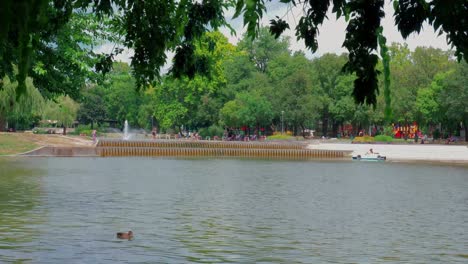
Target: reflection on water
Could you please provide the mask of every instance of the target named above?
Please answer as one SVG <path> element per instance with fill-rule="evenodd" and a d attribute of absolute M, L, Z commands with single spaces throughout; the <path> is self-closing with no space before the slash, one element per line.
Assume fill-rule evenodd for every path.
<path fill-rule="evenodd" d="M 0 160 L 0 262 L 24 259 L 34 263 L 112 263 L 116 261 L 142 263 L 325 263 L 466 263 L 468 259 L 468 240 L 468 170 L 464 168 L 375 163 L 294 162 L 233 160 L 188 160 L 125 158 L 37 158 L 18 160 Z M 115 232 L 133 230 L 136 236 L 133 241 L 116 240 Z"/>
<path fill-rule="evenodd" d="M 41 177 L 38 170 L 23 167 L 19 164 L 15 162 L 9 162 L 0 159 L 0 255 L 6 255 L 1 251 L 14 252 L 18 253 L 14 255 L 21 255 L 21 258 L 0 257 L 0 260 L 6 260 L 10 261 L 17 260 L 27 260 L 31 250 L 29 247 L 33 241 L 39 237 L 39 230 L 35 227 L 44 222 L 44 210 L 40 209 L 41 189 Z"/>

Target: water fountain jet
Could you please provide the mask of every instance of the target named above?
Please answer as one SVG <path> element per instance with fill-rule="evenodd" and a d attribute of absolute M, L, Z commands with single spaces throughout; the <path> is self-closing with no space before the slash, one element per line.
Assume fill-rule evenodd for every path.
<path fill-rule="evenodd" d="M 129 121 L 125 120 L 124 125 L 124 131 L 123 140 L 129 140 L 131 136 L 130 137 L 129 131 L 129 127 L 128 122 Z"/>

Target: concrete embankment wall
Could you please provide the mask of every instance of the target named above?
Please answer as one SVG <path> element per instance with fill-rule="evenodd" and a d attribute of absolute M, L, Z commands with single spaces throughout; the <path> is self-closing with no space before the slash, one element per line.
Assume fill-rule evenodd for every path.
<path fill-rule="evenodd" d="M 27 153 L 21 154 L 27 156 L 57 157 L 88 157 L 92 156 L 111 157 L 136 156 L 149 157 L 229 157 L 252 158 L 283 159 L 305 160 L 310 159 L 344 159 L 350 157 L 351 151 L 341 150 L 327 150 L 307 149 L 305 144 L 294 142 L 236 142 L 214 141 L 165 141 L 161 140 L 151 141 L 145 141 L 105 140 L 101 140 L 96 147 L 44 147 Z"/>
<path fill-rule="evenodd" d="M 50 147 L 46 146 L 23 154 L 21 155 L 28 156 L 33 156 L 56 157 L 70 157 L 91 156 L 97 156 L 97 149 L 94 147 Z"/>
<path fill-rule="evenodd" d="M 224 148 L 229 149 L 304 149 L 308 146 L 307 144 L 292 142 L 256 142 L 258 141 L 250 142 L 224 141 L 198 141 L 176 140 L 156 140 L 152 141 L 144 140 L 120 140 L 104 139 L 106 140 L 99 140 L 98 147 L 141 147 L 164 148 L 216 148 L 220 149 Z"/>
<path fill-rule="evenodd" d="M 290 159 L 340 159 L 349 158 L 350 151 L 332 150 L 311 150 L 306 148 L 306 145 L 295 142 L 241 142 L 211 141 L 173 141 L 166 140 L 144 141 L 132 140 L 134 141 L 112 140 L 102 140 L 98 143 L 97 154 L 102 157 L 121 156 L 150 156 L 159 157 L 163 156 L 190 157 L 232 157 L 255 158 Z"/>
<path fill-rule="evenodd" d="M 98 154 L 103 157 L 116 156 L 195 156 L 218 157 L 251 157 L 264 158 L 307 159 L 318 158 L 331 159 L 347 157 L 347 152 L 343 151 L 316 150 L 298 149 L 230 149 L 208 148 L 157 148 L 135 147 L 107 147 L 105 148 L 98 148 Z"/>

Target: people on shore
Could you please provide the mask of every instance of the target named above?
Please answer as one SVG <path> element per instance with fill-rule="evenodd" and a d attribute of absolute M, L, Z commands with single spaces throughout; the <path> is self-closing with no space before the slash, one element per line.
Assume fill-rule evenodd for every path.
<path fill-rule="evenodd" d="M 92 136 L 93 144 L 96 144 L 97 136 L 97 131 L 95 130 L 92 131 Z"/>

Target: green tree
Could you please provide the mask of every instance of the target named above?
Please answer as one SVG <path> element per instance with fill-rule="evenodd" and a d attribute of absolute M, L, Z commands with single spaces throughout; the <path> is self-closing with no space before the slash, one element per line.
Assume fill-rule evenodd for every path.
<path fill-rule="evenodd" d="M 103 86 L 105 93 L 104 99 L 107 115 L 110 119 L 114 120 L 123 125 L 124 121 L 128 120 L 130 126 L 136 127 L 138 123 L 139 106 L 140 107 L 142 99 L 140 92 L 133 89 L 135 81 L 131 74 L 131 69 L 128 64 L 121 62 L 113 64 L 113 68 L 109 74 L 108 81 Z"/>
<path fill-rule="evenodd" d="M 263 27 L 259 30 L 257 38 L 253 39 L 247 34 L 244 34 L 243 38 L 238 45 L 241 50 L 245 50 L 249 55 L 250 58 L 254 63 L 258 70 L 264 73 L 266 73 L 269 62 L 276 57 L 284 53 L 289 53 L 288 47 L 289 45 L 289 41 L 286 37 L 279 40 L 272 36 L 269 31 L 267 27 Z"/>
<path fill-rule="evenodd" d="M 456 69 L 447 75 L 447 76 L 442 82 L 443 88 L 441 91 L 440 99 L 443 111 L 452 124 L 455 124 L 455 127 L 459 128 L 457 125 L 461 123 L 463 125 L 465 132 L 465 141 L 468 141 L 468 63 L 462 63 L 457 65 Z"/>
<path fill-rule="evenodd" d="M 98 87 L 89 87 L 82 93 L 81 102 L 78 113 L 78 119 L 80 123 L 91 124 L 92 129 L 96 123 L 99 127 L 99 123 L 106 119 L 107 114 L 104 95 L 105 95 L 104 91 Z"/>
<path fill-rule="evenodd" d="M 322 105 L 318 92 L 318 86 L 313 84 L 312 77 L 312 63 L 305 57 L 304 53 L 298 52 L 292 55 L 284 53 L 271 61 L 271 65 L 268 72 L 268 74 L 274 89 L 267 93 L 272 103 L 275 115 L 275 120 L 278 125 L 283 116 L 285 124 L 289 124 L 296 135 L 306 128 L 313 128 L 313 124 L 318 119 Z"/>
<path fill-rule="evenodd" d="M 250 80 L 258 71 L 253 62 L 251 62 L 249 57 L 246 51 L 241 51 L 230 59 L 225 61 L 223 65 L 224 71 L 224 76 L 226 76 L 226 87 L 220 87 L 220 96 L 222 97 L 223 103 L 234 99 L 237 93 L 248 90 L 250 85 Z"/>
<path fill-rule="evenodd" d="M 92 11 L 100 19 L 111 18 L 117 26 L 116 32 L 123 33 L 125 47 L 135 50 L 131 65 L 138 87 L 145 86 L 160 76 L 160 67 L 166 63 L 166 50 L 175 50 L 173 73 L 177 76 L 187 75 L 192 78 L 198 73 L 208 73 L 206 65 L 209 61 L 203 56 L 197 56 L 194 51 L 197 40 L 206 32 L 227 24 L 223 11 L 234 5 L 234 1 L 198 1 L 194 0 L 182 1 L 125 1 L 65 0 L 61 1 L 43 0 L 4 0 L 0 12 L 0 62 L 0 76 L 7 74 L 13 77 L 12 65 L 18 65 L 19 94 L 24 90 L 26 77 L 36 65 L 33 58 L 42 52 L 39 46 L 52 43 L 59 30 L 68 24 L 71 16 L 79 11 Z M 338 18 L 344 16 L 348 22 L 346 38 L 343 44 L 348 50 L 348 61 L 344 69 L 356 75 L 353 93 L 358 102 L 375 104 L 378 90 L 376 65 L 378 60 L 376 53 L 381 22 L 385 14 L 383 10 L 384 0 L 364 1 L 327 0 L 298 2 L 291 0 L 286 0 L 282 3 L 289 5 L 302 5 L 305 14 L 299 19 L 296 29 L 296 37 L 304 40 L 306 47 L 315 52 L 318 47 L 317 38 L 320 26 L 326 17 L 329 7 Z M 460 61 L 463 57 L 467 61 L 468 45 L 467 38 L 468 20 L 468 5 L 465 0 L 456 0 L 448 1 L 394 0 L 396 25 L 404 38 L 421 30 L 423 23 L 427 22 L 436 29 L 446 33 L 448 42 L 456 48 L 455 54 Z M 249 1 L 239 0 L 235 2 L 235 17 L 243 16 L 249 37 L 258 36 L 259 24 L 267 10 L 263 0 L 255 0 Z M 290 25 L 278 17 L 271 21 L 270 31 L 277 37 Z M 110 69 L 113 57 L 117 50 L 98 61 L 97 68 L 105 72 Z M 53 89 L 44 85 L 44 89 Z"/>
<path fill-rule="evenodd" d="M 273 117 L 273 114 L 270 102 L 257 91 L 253 90 L 254 91 L 240 93 L 236 96 L 235 100 L 227 102 L 221 110 L 220 113 L 222 123 L 231 127 L 236 127 L 245 126 L 259 128 L 270 124 Z"/>
<path fill-rule="evenodd" d="M 339 125 L 343 126 L 347 122 L 353 122 L 354 113 L 357 107 L 351 94 L 351 90 L 353 89 L 353 82 L 356 76 L 350 75 L 339 75 L 336 81 L 336 84 L 331 95 L 333 99 L 329 101 L 328 109 L 329 113 L 332 118 L 332 129 L 335 136 L 337 133 L 337 126 Z"/>
<path fill-rule="evenodd" d="M 155 110 L 155 116 L 160 123 L 163 129 L 165 129 L 175 126 L 179 128 L 183 126 L 193 128 L 207 127 L 216 122 L 219 116 L 219 110 L 226 99 L 225 97 L 230 95 L 223 93 L 229 76 L 226 72 L 223 66 L 234 58 L 239 56 L 240 54 L 234 46 L 228 42 L 227 38 L 218 32 L 211 32 L 204 35 L 199 43 L 197 43 L 195 53 L 205 57 L 209 61 L 212 68 L 210 70 L 210 76 L 196 75 L 192 79 L 185 77 L 176 79 L 169 76 L 164 79 L 162 84 L 155 86 L 153 100 L 150 102 L 153 106 Z M 171 114 L 167 113 L 169 110 Z"/>
<path fill-rule="evenodd" d="M 95 14 L 78 10 L 72 12 L 72 6 L 71 1 L 53 1 L 53 4 L 48 1 L 36 0 L 37 1 L 2 2 L 2 11 L 7 17 L 11 11 L 17 12 L 6 23 L 2 23 L 2 28 L 0 32 L 0 42 L 6 45 L 0 45 L 0 74 L 7 74 L 12 78 L 19 80 L 18 91 L 19 96 L 23 93 L 23 81 L 26 76 L 32 76 L 35 85 L 44 96 L 52 97 L 56 94 L 67 94 L 75 99 L 79 97 L 80 88 L 88 81 L 93 81 L 98 77 L 94 67 L 101 57 L 92 50 L 103 41 L 119 42 L 114 36 L 114 32 L 108 19 L 99 20 Z M 18 73 L 14 75 L 8 63 L 18 63 Z M 35 16 L 29 17 L 25 12 L 31 12 Z"/>
<path fill-rule="evenodd" d="M 241 116 L 240 115 L 238 110 L 241 107 L 238 100 L 233 100 L 224 104 L 223 108 L 220 111 L 220 120 L 222 124 L 231 127 L 238 127 L 242 126 L 243 121 Z"/>
<path fill-rule="evenodd" d="M 341 117 L 334 117 L 334 113 L 339 114 L 339 110 L 333 105 L 344 97 L 348 96 L 353 87 L 349 90 L 346 84 L 353 85 L 345 80 L 354 80 L 355 76 L 346 78 L 347 74 L 341 71 L 341 69 L 347 60 L 345 55 L 326 54 L 312 61 L 313 78 L 313 82 L 317 85 L 319 97 L 322 103 L 321 115 L 320 115 L 322 123 L 322 135 L 327 136 L 328 134 L 329 126 L 332 125 L 332 132 L 336 135 L 339 121 L 343 121 Z M 331 112 L 331 107 L 336 112 Z M 340 103 L 346 102 L 346 98 L 345 100 Z"/>
<path fill-rule="evenodd" d="M 66 135 L 66 129 L 72 125 L 76 119 L 77 115 L 77 112 L 79 108 L 79 104 L 77 103 L 67 95 L 62 95 L 53 100 L 47 100 L 43 114 L 43 118 L 49 120 L 56 120 L 58 125 L 63 127 L 63 134 Z"/>
<path fill-rule="evenodd" d="M 414 52 L 410 51 L 407 46 L 392 44 L 390 48 L 390 54 L 392 62 L 391 66 L 392 98 L 392 107 L 394 114 L 394 121 L 402 123 L 412 123 L 413 121 L 424 122 L 423 117 L 420 113 L 416 104 L 419 90 L 430 86 L 432 81 L 437 73 L 445 72 L 454 67 L 454 63 L 450 59 L 450 54 L 439 49 L 418 47 Z"/>
<path fill-rule="evenodd" d="M 26 88 L 27 94 L 16 100 L 17 96 L 16 92 L 17 82 L 12 82 L 8 77 L 4 77 L 2 81 L 4 85 L 0 92 L 0 132 L 6 128 L 6 123 L 10 127 L 17 129 L 25 129 L 30 128 L 33 124 L 39 120 L 44 104 L 44 100 L 38 89 L 34 87 L 31 77 L 26 79 Z"/>

